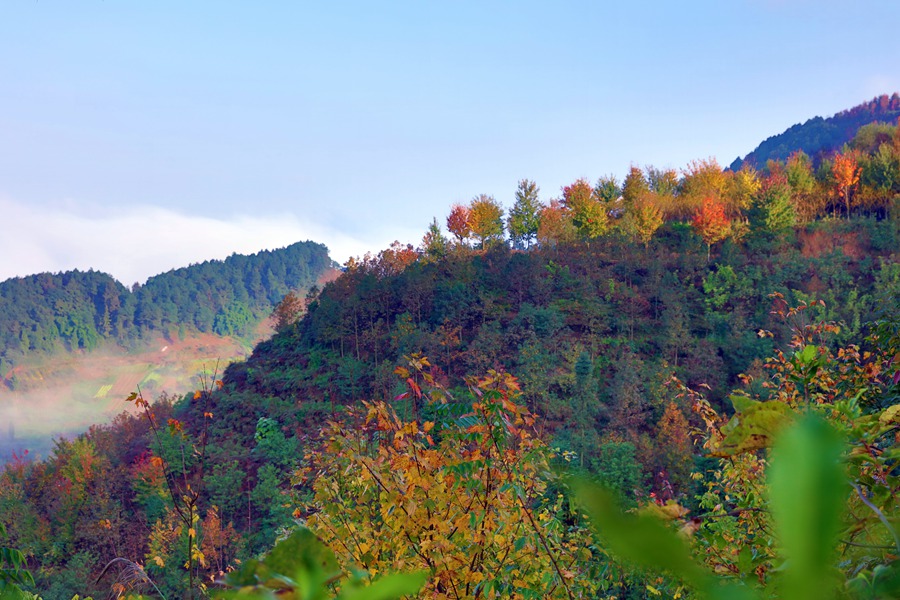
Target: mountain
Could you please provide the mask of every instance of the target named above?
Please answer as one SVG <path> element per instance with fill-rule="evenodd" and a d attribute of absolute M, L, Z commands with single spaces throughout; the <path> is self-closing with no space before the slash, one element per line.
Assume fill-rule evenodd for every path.
<path fill-rule="evenodd" d="M 349 263 L 332 281 L 308 293 L 305 314 L 282 322 L 247 358 L 201 380 L 198 391 L 175 397 L 144 385 L 116 403 L 135 408 L 72 439 L 59 439 L 43 461 L 14 457 L 0 472 L 0 521 L 12 547 L 24 549 L 43 598 L 69 600 L 75 593 L 102 596 L 121 583 L 108 565 L 148 575 L 167 597 L 185 597 L 235 567 L 239 585 L 259 582 L 256 558 L 297 523 L 310 524 L 343 558 L 342 569 L 404 570 L 461 543 L 449 573 L 464 570 L 487 552 L 508 566 L 481 569 L 472 584 L 505 577 L 527 597 L 543 595 L 548 583 L 612 573 L 617 597 L 650 589 L 680 595 L 682 584 L 625 572 L 602 544 L 529 582 L 505 572 L 531 566 L 541 550 L 593 548 L 591 541 L 521 541 L 525 531 L 554 534 L 579 528 L 568 486 L 553 473 L 574 467 L 616 490 L 628 504 L 666 513 L 694 539 L 699 556 L 743 584 L 773 576 L 783 563 L 768 529 L 764 450 L 793 415 L 818 413 L 840 427 L 855 448 L 816 453 L 834 469 L 841 454 L 869 497 L 851 495 L 846 538 L 855 557 L 840 568 L 865 579 L 894 559 L 880 516 L 895 520 L 898 382 L 900 263 L 900 127 L 880 126 L 856 136 L 854 151 L 831 161 L 839 168 L 813 170 L 806 159 L 762 171 L 723 171 L 713 160 L 694 163 L 682 176 L 634 167 L 625 183 L 577 181 L 563 189 L 563 200 L 540 203 L 535 182 L 522 181 L 508 221 L 494 199 L 485 195 L 451 209 L 449 241 L 435 219 L 418 248 L 399 244 Z M 236 300 L 235 286 L 248 292 L 256 277 L 206 278 L 170 275 L 158 290 L 108 288 L 102 277 L 86 278 L 94 311 L 54 313 L 56 331 L 118 332 L 118 323 L 137 324 L 124 330 L 176 339 L 197 304 L 211 307 L 203 327 L 240 325 L 253 303 Z M 49 289 L 62 308 L 70 297 L 58 290 L 78 285 L 61 280 Z M 74 408 L 56 403 L 40 413 L 45 420 Z M 527 519 L 500 517 L 508 507 L 532 511 Z M 84 334 L 66 338 L 75 351 L 95 338 Z M 442 598 L 450 588 L 436 575 L 431 584 Z M 558 588 L 556 597 L 594 597 L 599 589 L 570 595 Z M 508 520 L 504 535 L 495 535 L 498 520 Z M 204 283 L 192 297 L 188 280 Z M 804 511 L 818 499 L 797 500 Z M 5 435 L 16 445 L 19 430 Z M 275 313 L 294 304 L 283 299 Z"/>
<path fill-rule="evenodd" d="M 883 95 L 827 118 L 816 116 L 801 124 L 795 124 L 780 134 L 768 138 L 742 159 L 739 157 L 728 167 L 735 172 L 745 163 L 758 169 L 766 166 L 769 160 L 786 160 L 792 153 L 801 150 L 814 159 L 839 149 L 851 140 L 861 126 L 874 122 L 895 123 L 900 115 L 900 95 L 895 92 L 891 96 Z"/>
<path fill-rule="evenodd" d="M 188 332 L 212 333 L 221 336 L 241 336 L 249 334 L 260 320 L 269 315 L 274 305 L 289 291 L 309 288 L 324 274 L 335 267 L 323 245 L 311 242 L 300 242 L 285 248 L 248 255 L 233 255 L 223 260 L 212 260 L 167 272 L 150 278 L 144 285 L 128 289 L 109 275 L 93 271 L 83 272 L 46 273 L 10 279 L 0 283 L 0 375 L 9 387 L 16 387 L 16 372 L 11 368 L 25 358 L 45 356 L 61 351 L 93 350 L 105 342 L 129 346 L 142 339 L 163 336 L 171 340 Z"/>

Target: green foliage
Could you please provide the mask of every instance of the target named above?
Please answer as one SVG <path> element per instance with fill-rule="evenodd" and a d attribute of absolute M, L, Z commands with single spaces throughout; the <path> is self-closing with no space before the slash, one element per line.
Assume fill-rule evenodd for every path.
<path fill-rule="evenodd" d="M 536 239 L 539 223 L 538 216 L 541 208 L 541 204 L 538 196 L 539 188 L 533 181 L 525 179 L 519 181 L 514 205 L 510 210 L 507 223 L 507 227 L 510 234 L 510 238 L 514 248 L 529 248 Z"/>
<path fill-rule="evenodd" d="M 848 487 L 842 464 L 845 445 L 839 434 L 817 415 L 811 414 L 786 431 L 780 437 L 774 447 L 768 477 L 771 511 L 783 557 L 786 562 L 781 584 L 783 597 L 801 600 L 824 600 L 835 596 L 838 588 L 833 567 L 836 556 L 836 544 L 841 527 L 841 517 L 846 504 Z"/>
<path fill-rule="evenodd" d="M 596 475 L 597 480 L 606 488 L 612 491 L 629 508 L 636 505 L 635 492 L 643 492 L 645 485 L 644 476 L 641 465 L 637 458 L 635 444 L 628 442 L 608 442 L 601 444 L 595 456 L 591 461 L 591 469 Z"/>
<path fill-rule="evenodd" d="M 21 551 L 8 547 L 0 546 L 0 598 L 10 598 L 11 600 L 26 599 L 32 596 L 23 590 L 20 586 L 35 586 L 34 578 L 26 567 L 25 557 Z M 6 537 L 6 527 L 0 522 L 0 536 Z"/>
<path fill-rule="evenodd" d="M 261 416 L 257 422 L 255 437 L 257 444 L 256 450 L 275 465 L 283 468 L 296 458 L 296 440 L 286 438 L 278 422 L 271 418 Z"/>
<path fill-rule="evenodd" d="M 841 514 L 845 505 L 848 487 L 841 463 L 844 447 L 842 438 L 819 417 L 812 415 L 802 419 L 782 434 L 776 444 L 768 479 L 777 542 L 784 560 L 780 584 L 781 597 L 802 600 L 834 597 L 839 588 L 834 569 L 835 542 L 841 527 Z M 619 556 L 639 566 L 667 572 L 691 586 L 703 598 L 760 598 L 747 587 L 717 576 L 693 557 L 689 544 L 652 512 L 624 513 L 617 505 L 612 494 L 585 481 L 575 483 L 577 497 L 588 513 L 601 539 Z"/>
<path fill-rule="evenodd" d="M 279 250 L 261 252 L 251 256 L 234 255 L 222 261 L 209 261 L 152 277 L 143 285 L 129 290 L 108 275 L 92 271 L 52 274 L 46 273 L 0 282 L 0 367 L 6 367 L 25 356 L 62 350 L 94 349 L 105 340 L 126 344 L 144 335 L 168 335 L 180 327 L 226 335 L 245 335 L 251 326 L 268 315 L 272 308 L 288 291 L 307 287 L 332 266 L 325 247 L 311 242 L 301 242 Z"/>
<path fill-rule="evenodd" d="M 337 600 L 390 600 L 414 594 L 421 588 L 426 578 L 425 572 L 389 575 L 374 579 L 357 570 L 350 579 L 341 582 L 342 574 L 334 555 L 311 531 L 305 528 L 295 529 L 288 537 L 277 542 L 270 552 L 260 560 L 249 560 L 238 569 L 228 574 L 222 582 L 225 588 L 214 593 L 215 598 L 236 599 L 240 598 L 257 599 L 291 598 L 295 600 L 322 600 L 330 598 Z M 340 592 L 333 591 L 339 586 Z"/>

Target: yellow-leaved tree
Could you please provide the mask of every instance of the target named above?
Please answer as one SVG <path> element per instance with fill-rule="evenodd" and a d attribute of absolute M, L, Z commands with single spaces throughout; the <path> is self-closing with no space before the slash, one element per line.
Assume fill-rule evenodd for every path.
<path fill-rule="evenodd" d="M 596 573 L 588 573 L 592 555 L 589 531 L 558 518 L 564 505 L 563 494 L 547 492 L 551 481 L 548 448 L 533 435 L 534 416 L 516 401 L 520 391 L 514 376 L 491 371 L 483 378 L 468 381 L 473 400 L 465 414 L 432 421 L 405 421 L 386 403 L 367 404 L 362 424 L 354 427 L 335 422 L 327 426 L 324 451 L 309 455 L 313 463 L 305 475 L 315 474 L 313 506 L 307 506 L 308 524 L 335 553 L 345 569 L 363 568 L 372 576 L 385 572 L 425 570 L 431 574 L 421 596 L 444 599 L 483 598 L 576 598 L 593 596 Z M 412 374 L 407 368 L 398 368 L 410 390 L 397 399 L 430 403 L 431 411 L 453 415 L 451 398 L 421 369 L 428 361 L 416 356 Z"/>

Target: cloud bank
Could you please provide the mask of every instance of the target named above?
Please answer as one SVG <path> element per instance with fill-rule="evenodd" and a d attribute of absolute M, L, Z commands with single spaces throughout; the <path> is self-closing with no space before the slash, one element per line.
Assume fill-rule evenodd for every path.
<path fill-rule="evenodd" d="M 150 276 L 190 264 L 212 259 L 223 259 L 234 253 L 251 254 L 264 249 L 275 249 L 300 241 L 309 240 L 325 244 L 334 260 L 342 263 L 350 256 L 360 255 L 373 248 L 370 244 L 314 223 L 302 221 L 291 215 L 212 217 L 190 215 L 151 206 L 141 206 L 113 209 L 69 202 L 58 206 L 32 206 L 0 195 L 0 280 L 42 272 L 92 269 L 110 274 L 128 286 L 135 282 L 143 283 Z"/>

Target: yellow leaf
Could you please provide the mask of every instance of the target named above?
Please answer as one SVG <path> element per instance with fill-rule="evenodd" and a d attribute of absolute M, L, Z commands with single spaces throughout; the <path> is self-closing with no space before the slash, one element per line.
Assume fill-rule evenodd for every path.
<path fill-rule="evenodd" d="M 888 424 L 895 421 L 900 421 L 900 404 L 896 404 L 884 410 L 879 417 L 879 421 L 883 424 Z"/>
<path fill-rule="evenodd" d="M 160 567 L 165 567 L 165 561 L 159 556 L 154 556 L 153 561 Z"/>
<path fill-rule="evenodd" d="M 652 586 L 646 584 L 646 588 L 652 595 L 656 596 L 660 596 L 661 592 L 657 589 Z"/>

